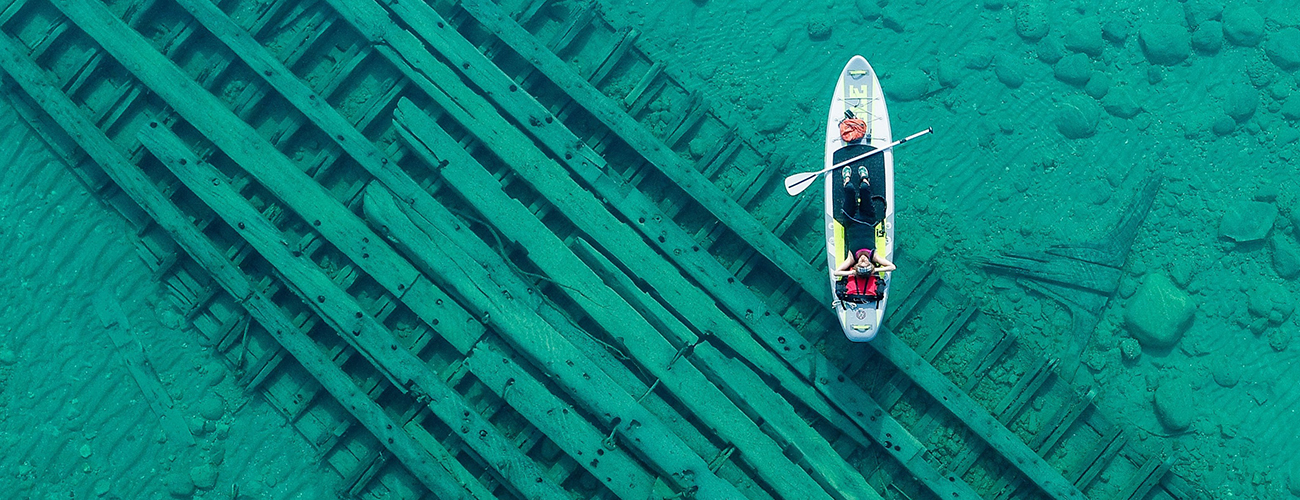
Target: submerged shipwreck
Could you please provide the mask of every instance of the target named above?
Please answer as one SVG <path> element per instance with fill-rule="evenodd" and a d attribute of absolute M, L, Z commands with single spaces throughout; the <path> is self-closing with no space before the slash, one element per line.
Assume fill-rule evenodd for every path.
<path fill-rule="evenodd" d="M 904 248 L 886 326 L 871 344 L 847 345 L 827 303 L 815 197 L 788 198 L 774 179 L 796 168 L 739 124 L 726 121 L 690 82 L 637 48 L 638 31 L 613 25 L 590 3 L 368 0 L 5 0 L 0 7 L 0 61 L 9 93 L 29 123 L 98 196 L 133 223 L 143 253 L 186 314 L 190 333 L 222 354 L 248 391 L 261 393 L 344 479 L 341 496 L 361 498 L 923 498 L 1188 499 L 1205 495 L 1176 472 L 1177 453 L 1140 440 L 1096 409 L 1093 393 L 1058 376 L 1057 363 L 1017 341 L 1018 327 L 987 316 Z M 184 425 L 167 433 L 184 440 Z"/>

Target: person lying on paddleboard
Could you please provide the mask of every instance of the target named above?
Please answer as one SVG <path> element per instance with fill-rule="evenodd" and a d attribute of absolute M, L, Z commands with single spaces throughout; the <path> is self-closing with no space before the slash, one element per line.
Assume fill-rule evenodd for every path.
<path fill-rule="evenodd" d="M 896 269 L 895 265 L 872 249 L 863 248 L 856 251 L 853 256 L 845 259 L 831 275 L 847 278 L 843 283 L 844 287 L 842 292 L 846 300 L 866 302 L 880 300 L 882 293 L 882 287 L 881 278 L 875 273 L 883 273 L 892 271 Z"/>

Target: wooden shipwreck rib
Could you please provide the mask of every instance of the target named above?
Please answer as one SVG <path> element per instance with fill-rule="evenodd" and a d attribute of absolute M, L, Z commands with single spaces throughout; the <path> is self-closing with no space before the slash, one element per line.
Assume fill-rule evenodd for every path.
<path fill-rule="evenodd" d="M 825 307 L 814 224 L 798 224 L 812 198 L 788 199 L 770 179 L 785 168 L 744 129 L 721 119 L 702 97 L 636 46 L 636 32 L 610 26 L 593 4 L 459 2 L 176 0 L 10 0 L 0 8 L 0 66 L 24 96 L 27 118 L 85 181 L 138 227 L 142 249 L 204 340 L 226 355 L 245 386 L 262 392 L 344 477 L 345 496 L 398 498 L 883 498 L 1196 498 L 1197 490 L 1171 471 L 1175 458 L 1140 449 L 1051 368 L 1056 364 L 1017 344 L 1015 330 L 984 316 L 921 263 L 906 263 L 906 294 L 877 342 L 848 349 Z M 692 140 L 713 145 L 698 157 L 689 153 Z"/>

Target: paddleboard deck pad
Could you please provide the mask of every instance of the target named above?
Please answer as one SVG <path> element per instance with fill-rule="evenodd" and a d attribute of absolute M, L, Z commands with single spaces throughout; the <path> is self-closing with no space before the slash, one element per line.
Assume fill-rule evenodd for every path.
<path fill-rule="evenodd" d="M 832 289 L 832 305 L 848 340 L 863 342 L 874 338 L 884 318 L 890 279 L 887 274 L 882 277 L 883 296 L 879 301 L 855 302 L 841 299 L 838 290 L 842 290 L 841 278 L 830 274 L 858 247 L 873 245 L 876 252 L 892 261 L 894 257 L 893 151 L 887 150 L 851 163 L 851 182 L 858 183 L 860 167 L 866 167 L 876 214 L 874 220 L 864 220 L 860 213 L 852 219 L 845 210 L 844 176 L 842 167 L 825 175 L 825 222 L 828 272 Z M 825 168 L 888 144 L 893 140 L 887 111 L 877 75 L 864 57 L 855 55 L 841 71 L 831 102 L 826 130 Z M 841 138 L 840 123 L 846 116 L 846 111 L 866 122 L 866 136 L 857 142 L 846 142 Z"/>

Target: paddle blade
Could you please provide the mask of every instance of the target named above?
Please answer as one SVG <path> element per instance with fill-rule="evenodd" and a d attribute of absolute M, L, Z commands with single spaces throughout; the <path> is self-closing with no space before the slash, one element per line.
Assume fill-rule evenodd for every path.
<path fill-rule="evenodd" d="M 787 193 L 791 196 L 795 196 L 801 193 L 813 184 L 813 182 L 820 174 L 820 172 L 803 172 L 791 175 L 785 178 L 785 186 Z"/>

